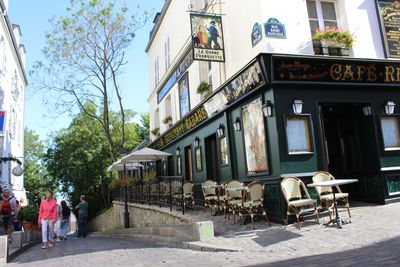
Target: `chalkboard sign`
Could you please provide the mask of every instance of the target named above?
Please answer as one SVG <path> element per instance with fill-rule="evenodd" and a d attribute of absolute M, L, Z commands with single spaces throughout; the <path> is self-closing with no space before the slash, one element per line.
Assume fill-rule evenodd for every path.
<path fill-rule="evenodd" d="M 400 58 L 400 2 L 393 0 L 386 0 L 384 1 L 378 1 L 378 4 L 380 16 L 382 31 L 385 42 L 386 53 L 389 58 Z"/>
<path fill-rule="evenodd" d="M 270 18 L 265 24 L 265 33 L 267 38 L 278 38 L 282 39 L 286 38 L 286 34 L 285 25 L 281 23 L 278 19 L 274 18 Z"/>

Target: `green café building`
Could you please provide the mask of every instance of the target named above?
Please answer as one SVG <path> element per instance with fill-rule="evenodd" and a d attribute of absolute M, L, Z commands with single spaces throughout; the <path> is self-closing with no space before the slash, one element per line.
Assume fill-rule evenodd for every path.
<path fill-rule="evenodd" d="M 247 183 L 257 180 L 265 184 L 265 206 L 271 219 L 283 223 L 287 206 L 280 189 L 280 181 L 287 176 L 296 176 L 309 183 L 315 171 L 328 171 L 338 178 L 357 178 L 359 183 L 343 186 L 341 190 L 350 193 L 350 199 L 383 204 L 400 199 L 400 62 L 388 60 L 370 60 L 353 58 L 306 56 L 271 54 L 260 54 L 167 131 L 149 146 L 174 154 L 166 160 L 157 164 L 158 172 L 164 175 L 181 176 L 195 184 L 195 199 L 202 200 L 201 183 L 210 178 L 220 183 L 226 180 L 237 179 Z M 313 188 L 308 190 L 316 198 Z"/>

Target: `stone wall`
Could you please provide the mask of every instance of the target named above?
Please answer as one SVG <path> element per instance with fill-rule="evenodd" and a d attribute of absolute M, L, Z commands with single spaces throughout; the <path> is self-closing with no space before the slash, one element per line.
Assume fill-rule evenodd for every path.
<path fill-rule="evenodd" d="M 130 227 L 134 228 L 143 227 L 150 227 L 168 225 L 187 224 L 192 222 L 189 218 L 175 214 L 164 208 L 158 208 L 160 207 L 129 203 Z M 113 201 L 113 207 L 102 214 L 96 217 L 89 222 L 89 231 L 93 232 L 120 229 L 124 227 L 124 202 Z"/>

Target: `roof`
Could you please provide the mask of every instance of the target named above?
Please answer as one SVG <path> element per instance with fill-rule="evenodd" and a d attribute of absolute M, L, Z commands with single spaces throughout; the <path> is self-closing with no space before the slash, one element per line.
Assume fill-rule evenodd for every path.
<path fill-rule="evenodd" d="M 155 23 L 151 32 L 150 33 L 149 41 L 146 47 L 145 52 L 147 53 L 151 46 L 153 41 L 164 18 L 170 4 L 171 4 L 172 0 L 165 0 L 165 3 L 161 11 L 162 12 L 157 12 L 153 21 L 153 23 Z"/>

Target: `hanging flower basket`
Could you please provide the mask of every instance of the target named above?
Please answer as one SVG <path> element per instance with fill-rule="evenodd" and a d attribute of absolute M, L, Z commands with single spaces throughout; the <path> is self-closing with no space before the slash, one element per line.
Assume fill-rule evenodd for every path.
<path fill-rule="evenodd" d="M 353 44 L 354 40 L 354 38 L 352 34 L 348 31 L 343 31 L 339 30 L 335 27 L 326 27 L 325 30 L 320 30 L 322 29 L 318 28 L 317 27 L 315 35 L 313 36 L 313 40 L 317 40 L 321 41 L 323 46 L 329 47 L 340 48 L 351 48 Z"/>

